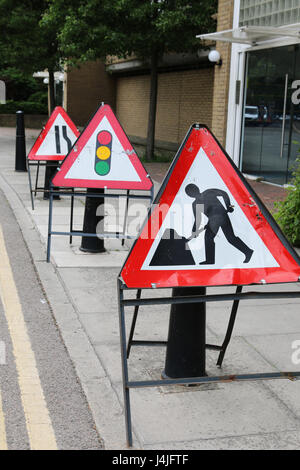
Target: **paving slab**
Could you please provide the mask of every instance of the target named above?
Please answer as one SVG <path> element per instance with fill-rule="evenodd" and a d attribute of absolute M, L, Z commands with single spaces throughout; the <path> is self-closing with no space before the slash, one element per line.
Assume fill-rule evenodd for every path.
<path fill-rule="evenodd" d="M 183 442 L 181 441 L 163 444 L 147 445 L 143 448 L 147 450 L 174 450 L 178 449 L 187 450 L 249 450 L 291 450 L 298 449 L 300 444 L 300 433 L 286 431 L 288 432 L 274 433 L 263 433 L 238 437 L 230 436 L 222 438 L 212 439 L 191 440 Z"/>
<path fill-rule="evenodd" d="M 288 409 L 274 398 L 273 394 L 262 385 L 251 383 L 234 383 L 215 390 L 200 391 L 189 393 L 188 400 L 184 394 L 177 393 L 163 394 L 159 390 L 146 388 L 132 391 L 132 409 L 134 428 L 135 432 L 144 445 L 154 444 L 169 443 L 173 441 L 184 441 L 215 437 L 249 435 L 257 433 L 274 432 L 289 430 L 299 431 L 298 421 Z M 121 393 L 121 386 L 118 392 Z"/>

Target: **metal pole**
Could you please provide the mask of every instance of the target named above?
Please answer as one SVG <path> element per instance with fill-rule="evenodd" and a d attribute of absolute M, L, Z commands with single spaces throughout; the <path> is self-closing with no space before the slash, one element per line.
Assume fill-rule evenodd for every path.
<path fill-rule="evenodd" d="M 88 233 L 97 233 L 97 226 L 104 218 L 104 189 L 100 188 L 94 189 L 87 188 L 87 194 L 85 208 L 83 228 L 83 232 Z M 105 252 L 104 239 L 96 237 L 88 237 L 83 236 L 82 239 L 80 250 L 85 252 L 98 253 Z M 99 194 L 99 197 L 89 197 L 88 193 Z"/>
<path fill-rule="evenodd" d="M 47 249 L 47 261 L 49 264 L 50 260 L 51 245 L 52 225 L 52 220 L 53 202 L 53 198 L 52 185 L 50 185 L 49 207 L 48 224 L 48 230 Z"/>
<path fill-rule="evenodd" d="M 205 369 L 206 347 L 206 305 L 204 301 L 202 304 L 192 303 L 188 305 L 184 304 L 173 304 L 171 307 L 165 366 L 163 377 L 168 378 L 202 377 L 206 375 Z M 185 288 L 179 287 L 173 289 L 172 295 L 177 297 L 193 295 L 205 295 L 206 291 L 206 287 L 189 287 Z"/>
<path fill-rule="evenodd" d="M 129 358 L 132 342 L 138 314 L 139 308 L 138 304 L 137 306 L 136 304 L 134 311 L 130 332 L 128 340 L 127 353 L 127 359 Z M 140 299 L 141 295 L 141 289 L 138 289 L 137 292 L 136 299 Z"/>
<path fill-rule="evenodd" d="M 121 285 L 121 281 L 118 280 L 119 307 L 119 317 L 120 339 L 121 352 L 122 372 L 123 391 L 124 401 L 125 421 L 127 446 L 131 447 L 133 441 L 131 419 L 130 394 L 128 384 L 129 379 L 128 370 L 127 356 L 126 345 L 126 331 L 125 320 L 124 307 L 122 302 L 123 300 L 123 291 Z"/>
<path fill-rule="evenodd" d="M 127 190 L 126 195 L 126 201 L 125 210 L 123 226 L 123 235 L 125 235 L 127 223 L 128 210 L 129 202 L 129 190 Z M 123 247 L 125 243 L 125 238 L 123 238 L 121 243 Z"/>
<path fill-rule="evenodd" d="M 39 173 L 40 161 L 38 161 L 36 173 L 35 188 L 35 194 L 34 194 L 36 198 L 37 193 L 38 183 Z M 28 165 L 29 166 L 30 166 L 29 162 Z"/>
<path fill-rule="evenodd" d="M 24 115 L 24 111 L 16 111 L 16 138 L 15 161 L 15 171 L 22 172 L 27 172 L 26 163 L 26 153 L 25 138 Z"/>
<path fill-rule="evenodd" d="M 34 202 L 33 193 L 31 177 L 30 167 L 30 163 L 28 160 L 28 174 L 29 182 L 30 194 L 31 200 L 32 210 L 34 210 Z"/>
<path fill-rule="evenodd" d="M 223 342 L 219 356 L 217 361 L 217 365 L 221 368 L 226 351 L 227 348 L 231 338 L 237 313 L 239 305 L 240 299 L 235 299 L 237 300 L 234 300 L 232 308 L 229 322 L 225 337 Z M 237 286 L 236 291 L 237 294 L 241 293 L 242 291 L 243 286 Z"/>
<path fill-rule="evenodd" d="M 74 204 L 74 188 L 72 188 L 71 205 L 70 222 L 70 231 L 72 234 L 73 230 L 73 222 Z M 72 244 L 72 239 L 74 238 L 70 234 L 69 243 Z"/>

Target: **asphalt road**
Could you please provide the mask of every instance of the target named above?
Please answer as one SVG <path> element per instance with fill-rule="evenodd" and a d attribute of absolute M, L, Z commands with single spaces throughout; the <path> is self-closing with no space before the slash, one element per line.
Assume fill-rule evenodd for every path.
<path fill-rule="evenodd" d="M 15 218 L 3 194 L 0 191 L 0 449 L 60 449 L 69 450 L 102 449 L 103 445 L 97 432 L 86 400 L 75 373 L 74 368 L 66 350 L 39 281 Z"/>

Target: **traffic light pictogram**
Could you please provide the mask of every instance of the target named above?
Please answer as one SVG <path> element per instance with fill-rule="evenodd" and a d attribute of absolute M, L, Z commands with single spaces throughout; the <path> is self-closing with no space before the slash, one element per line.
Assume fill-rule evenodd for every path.
<path fill-rule="evenodd" d="M 112 140 L 112 136 L 110 132 L 103 130 L 97 134 L 96 144 L 95 163 L 95 171 L 98 175 L 103 176 L 108 174 L 110 170 L 111 164 L 111 156 Z"/>

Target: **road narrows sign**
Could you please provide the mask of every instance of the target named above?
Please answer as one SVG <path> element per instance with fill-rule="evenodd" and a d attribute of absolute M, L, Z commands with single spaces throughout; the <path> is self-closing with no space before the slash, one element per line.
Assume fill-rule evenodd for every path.
<path fill-rule="evenodd" d="M 117 189 L 140 190 L 150 190 L 152 187 L 152 182 L 115 115 L 112 110 L 108 105 L 101 105 L 83 131 L 75 144 L 62 163 L 52 182 L 54 186 L 67 187 L 100 188 Z"/>
<path fill-rule="evenodd" d="M 121 276 L 127 287 L 134 288 L 195 286 L 243 285 L 261 283 L 296 282 L 300 275 L 300 259 L 285 238 L 274 220 L 246 180 L 206 126 L 194 124 L 190 129 L 174 159 L 138 238 L 133 246 L 121 271 Z"/>
<path fill-rule="evenodd" d="M 45 161 L 58 161 L 63 160 L 66 155 L 71 149 L 74 143 L 77 139 L 79 135 L 79 132 L 74 124 L 64 109 L 58 106 L 54 109 L 45 126 L 40 133 L 28 155 L 28 160 Z"/>

